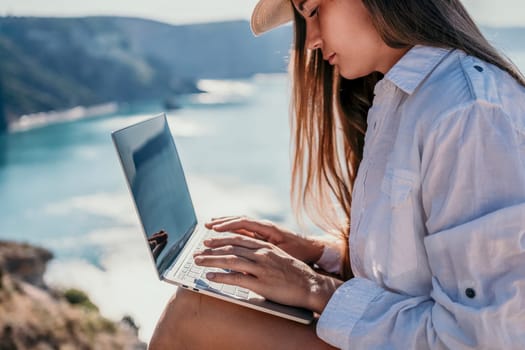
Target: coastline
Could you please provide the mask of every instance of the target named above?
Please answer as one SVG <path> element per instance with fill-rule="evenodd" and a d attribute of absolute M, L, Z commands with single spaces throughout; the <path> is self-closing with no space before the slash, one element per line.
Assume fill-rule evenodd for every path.
<path fill-rule="evenodd" d="M 72 121 L 116 113 L 119 108 L 118 102 L 110 102 L 108 103 L 100 104 L 86 107 L 84 106 L 79 106 L 64 110 L 58 111 L 41 112 L 24 115 L 14 121 L 8 123 L 7 132 L 18 132 L 25 131 L 57 123 Z"/>

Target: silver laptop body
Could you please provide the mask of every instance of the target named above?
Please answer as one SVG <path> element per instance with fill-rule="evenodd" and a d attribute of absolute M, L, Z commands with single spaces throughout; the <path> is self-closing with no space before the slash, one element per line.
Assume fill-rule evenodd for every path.
<path fill-rule="evenodd" d="M 116 149 L 139 217 L 150 253 L 160 279 L 195 292 L 200 293 L 305 324 L 311 323 L 314 315 L 309 311 L 272 302 L 251 291 L 239 287 L 211 282 L 204 277 L 207 272 L 221 270 L 198 267 L 193 262 L 193 252 L 202 248 L 203 239 L 223 234 L 208 230 L 198 222 L 181 163 L 165 114 L 162 114 L 113 132 L 112 137 Z"/>

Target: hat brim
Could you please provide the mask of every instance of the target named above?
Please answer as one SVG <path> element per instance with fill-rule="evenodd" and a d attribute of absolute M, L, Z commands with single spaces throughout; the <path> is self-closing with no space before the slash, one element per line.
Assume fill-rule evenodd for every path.
<path fill-rule="evenodd" d="M 257 36 L 293 20 L 294 16 L 293 7 L 291 0 L 260 0 L 257 4 L 252 13 L 250 25 L 253 33 Z"/>

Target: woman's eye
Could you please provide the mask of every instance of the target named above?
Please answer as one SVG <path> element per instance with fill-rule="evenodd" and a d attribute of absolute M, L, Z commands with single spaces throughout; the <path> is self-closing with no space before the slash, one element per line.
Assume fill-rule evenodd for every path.
<path fill-rule="evenodd" d="M 310 13 L 309 17 L 315 17 L 313 16 L 317 15 L 319 7 L 317 7 Z"/>

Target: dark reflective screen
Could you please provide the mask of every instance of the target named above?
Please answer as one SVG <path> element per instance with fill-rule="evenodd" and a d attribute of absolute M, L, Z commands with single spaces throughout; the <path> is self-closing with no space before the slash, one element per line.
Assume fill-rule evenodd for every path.
<path fill-rule="evenodd" d="M 119 154 L 125 174 L 129 183 L 137 209 L 147 236 L 150 248 L 160 275 L 167 269 L 183 247 L 185 242 L 195 227 L 197 220 L 177 151 L 170 131 L 165 116 L 161 115 L 118 131 L 112 135 Z"/>

